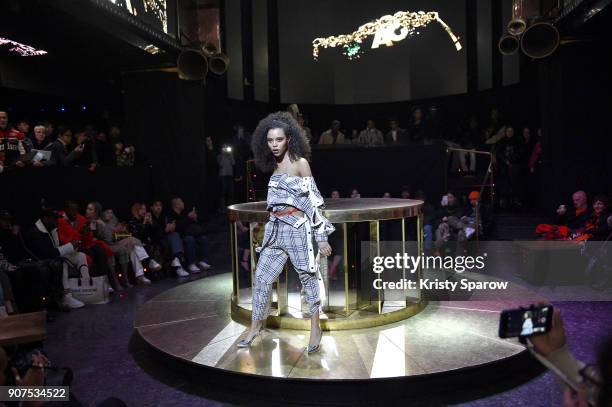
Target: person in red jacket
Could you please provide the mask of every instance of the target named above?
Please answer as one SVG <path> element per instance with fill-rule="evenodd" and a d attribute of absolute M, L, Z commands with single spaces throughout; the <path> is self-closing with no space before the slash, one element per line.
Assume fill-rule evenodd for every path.
<path fill-rule="evenodd" d="M 24 167 L 26 163 L 22 160 L 26 152 L 24 142 L 25 138 L 25 134 L 9 126 L 8 121 L 8 115 L 6 111 L 0 109 L 0 165 L 3 169 L 15 167 L 20 168 Z"/>
<path fill-rule="evenodd" d="M 95 239 L 88 220 L 84 216 L 79 213 L 79 207 L 77 203 L 73 201 L 67 201 L 65 204 L 65 210 L 64 217 L 58 220 L 58 232 L 61 245 L 75 240 L 81 240 L 80 251 L 84 253 L 88 256 L 88 262 L 93 268 L 92 275 L 107 275 L 112 285 L 117 289 L 121 288 L 116 274 L 111 266 L 111 260 L 114 254 L 111 248 L 103 241 Z"/>
<path fill-rule="evenodd" d="M 536 228 L 536 234 L 545 240 L 573 240 L 577 237 L 583 234 L 586 224 L 590 217 L 588 210 L 588 201 L 586 192 L 580 190 L 575 192 L 572 196 L 572 200 L 574 208 L 569 211 L 565 205 L 560 205 L 556 212 L 557 216 L 557 220 L 555 224 L 539 224 Z"/>

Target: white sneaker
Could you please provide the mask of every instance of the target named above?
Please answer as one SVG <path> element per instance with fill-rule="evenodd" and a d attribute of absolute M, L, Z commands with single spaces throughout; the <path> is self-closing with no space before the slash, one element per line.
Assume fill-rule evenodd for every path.
<path fill-rule="evenodd" d="M 189 272 L 194 274 L 196 273 L 200 273 L 202 271 L 196 264 L 192 264 L 188 266 L 188 270 Z"/>
<path fill-rule="evenodd" d="M 139 276 L 137 279 L 137 283 L 139 284 L 146 285 L 150 285 L 151 283 L 151 281 L 147 278 L 144 276 Z"/>
<path fill-rule="evenodd" d="M 469 227 L 465 227 L 465 232 L 467 240 L 468 239 L 475 233 L 475 228 Z"/>
<path fill-rule="evenodd" d="M 115 290 L 109 285 L 108 288 L 108 292 L 109 294 L 113 294 Z"/>
<path fill-rule="evenodd" d="M 66 293 L 63 298 L 62 301 L 62 305 L 69 308 L 74 309 L 80 308 L 85 306 L 85 304 L 77 299 L 73 297 L 71 293 Z"/>
<path fill-rule="evenodd" d="M 179 259 L 176 257 L 172 260 L 171 265 L 173 267 L 182 267 L 182 266 Z"/>
<path fill-rule="evenodd" d="M 158 271 L 162 269 L 162 265 L 161 265 L 153 259 L 152 258 L 149 262 L 149 269 L 152 271 Z"/>
<path fill-rule="evenodd" d="M 206 270 L 210 269 L 211 267 L 211 265 L 210 265 L 204 261 L 200 261 L 199 263 L 198 261 L 198 266 L 203 269 Z"/>
<path fill-rule="evenodd" d="M 176 271 L 177 276 L 182 277 L 188 277 L 189 275 L 189 273 L 184 270 L 182 266 L 179 265 Z"/>

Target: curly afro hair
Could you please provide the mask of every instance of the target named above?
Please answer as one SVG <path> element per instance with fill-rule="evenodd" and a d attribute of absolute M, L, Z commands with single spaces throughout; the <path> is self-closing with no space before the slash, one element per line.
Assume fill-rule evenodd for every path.
<path fill-rule="evenodd" d="M 288 149 L 288 153 L 292 161 L 296 161 L 302 158 L 309 159 L 311 152 L 310 145 L 304 131 L 291 114 L 287 112 L 280 111 L 272 113 L 260 121 L 253 134 L 251 146 L 254 154 L 255 164 L 257 168 L 264 172 L 272 172 L 276 167 L 276 161 L 268 146 L 267 137 L 269 130 L 277 128 L 283 128 L 285 135 L 289 138 Z"/>

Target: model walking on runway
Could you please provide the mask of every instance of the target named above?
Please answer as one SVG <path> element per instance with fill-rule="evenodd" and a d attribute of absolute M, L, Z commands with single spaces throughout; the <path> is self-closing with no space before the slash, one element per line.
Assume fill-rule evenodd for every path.
<path fill-rule="evenodd" d="M 329 256 L 333 250 L 327 242 L 327 236 L 334 231 L 334 227 L 322 214 L 324 202 L 312 176 L 308 160 L 310 153 L 310 147 L 303 130 L 292 116 L 286 112 L 278 112 L 269 115 L 259 123 L 253 135 L 252 146 L 257 167 L 264 172 L 273 172 L 268 185 L 267 209 L 270 213 L 270 218 L 266 225 L 262 247 L 257 249 L 260 254 L 255 275 L 252 311 L 252 324 L 247 336 L 238 343 L 238 347 L 250 347 L 257 336 L 262 335 L 264 322 L 267 317 L 271 287 L 282 271 L 288 258 L 300 277 L 311 316 L 311 330 L 307 353 L 319 351 L 322 333 L 319 321 L 320 301 L 313 243 L 314 236 L 320 255 Z"/>

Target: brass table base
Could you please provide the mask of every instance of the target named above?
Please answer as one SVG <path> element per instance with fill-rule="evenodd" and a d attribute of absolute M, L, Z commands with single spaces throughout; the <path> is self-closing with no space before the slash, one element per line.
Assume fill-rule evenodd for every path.
<path fill-rule="evenodd" d="M 349 317 L 332 313 L 328 313 L 321 315 L 320 320 L 321 326 L 324 331 L 334 331 L 358 329 L 377 327 L 401 321 L 411 317 L 422 311 L 426 307 L 427 303 L 423 301 L 411 304 L 403 308 L 397 310 L 379 314 L 373 309 L 366 308 L 361 310 L 354 311 Z M 269 328 L 278 328 L 285 329 L 306 330 L 310 330 L 310 320 L 307 318 L 297 318 L 290 315 L 277 316 L 271 314 L 266 321 L 265 326 Z M 232 300 L 231 311 L 231 316 L 233 320 L 248 326 L 251 320 L 251 310 L 235 304 Z"/>

